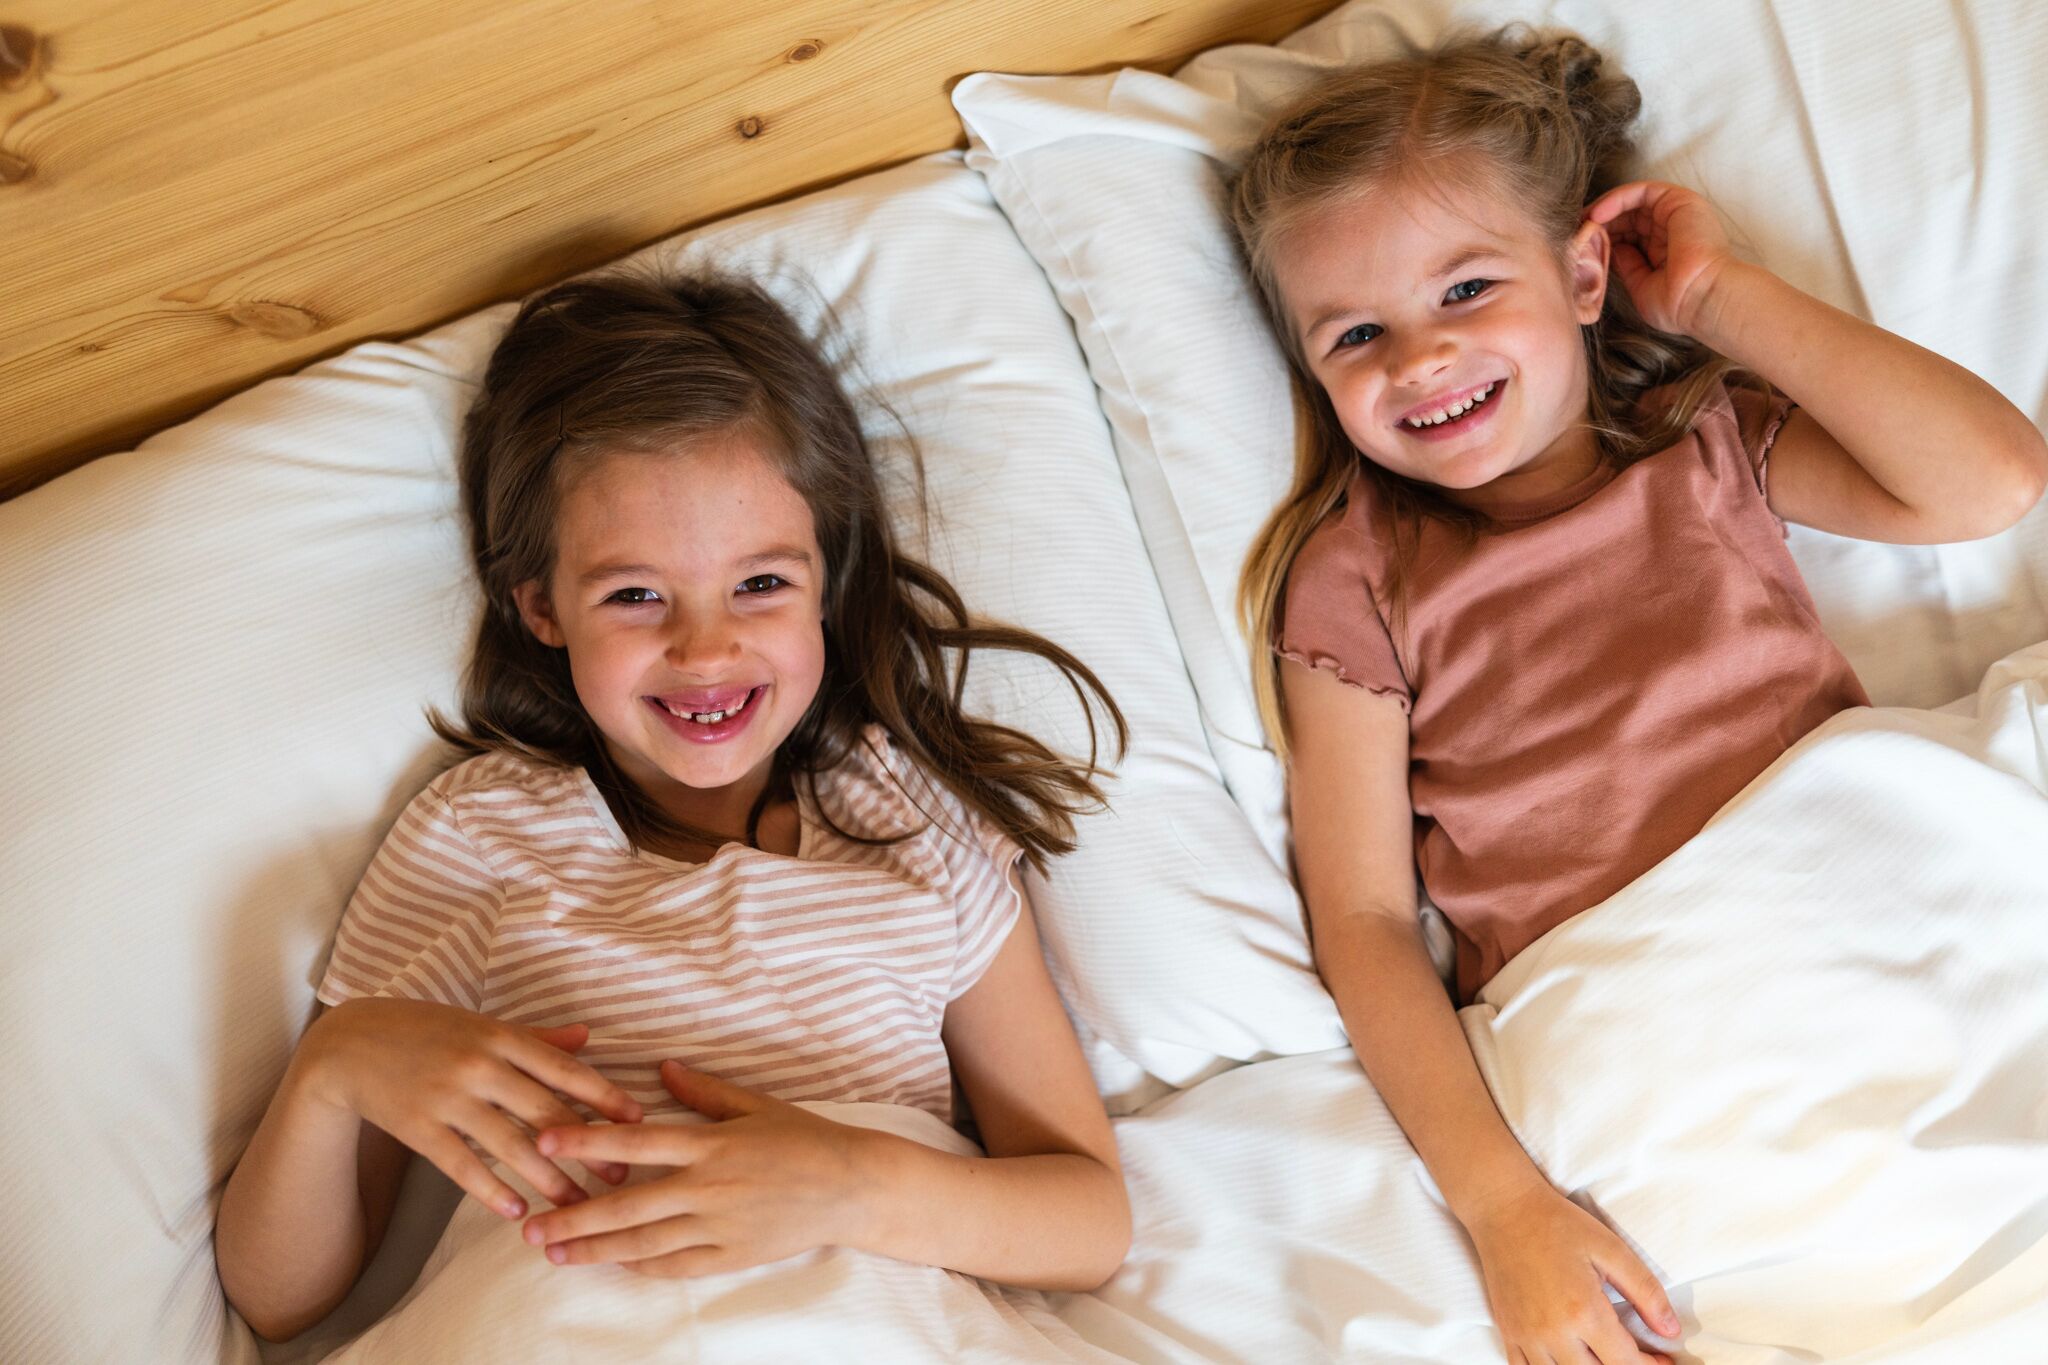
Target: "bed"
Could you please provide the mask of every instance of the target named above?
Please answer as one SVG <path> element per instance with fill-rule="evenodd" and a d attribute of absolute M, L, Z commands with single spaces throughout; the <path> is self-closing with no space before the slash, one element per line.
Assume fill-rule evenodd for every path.
<path fill-rule="evenodd" d="M 1650 169 L 1706 188 L 1756 255 L 1809 290 L 1961 359 L 2048 421 L 2048 269 L 2028 235 L 2048 180 L 2048 100 L 2031 79 L 2048 27 L 2019 3 L 1862 5 L 1852 26 L 1822 3 L 1770 0 L 1706 7 L 1585 0 L 1357 0 L 1274 46 L 1221 47 L 1161 72 L 1211 40 L 1279 37 L 1321 7 L 1128 6 L 849 6 L 722 23 L 701 37 L 706 72 L 769 49 L 783 62 L 751 80 L 824 80 L 803 35 L 840 60 L 819 98 L 838 121 L 866 107 L 872 136 L 820 133 L 766 171 L 691 145 L 605 134 L 559 149 L 550 173 L 577 187 L 629 169 L 616 234 L 535 255 L 533 236 L 410 242 L 376 304 L 317 334 L 258 309 L 219 357 L 179 357 L 175 334 L 55 366 L 50 341 L 105 243 L 31 242 L 45 269 L 3 365 L 39 410 L 8 462 L 24 492 L 0 505 L 0 614 L 7 642 L 0 846 L 12 951 L 0 966 L 10 1094 L 0 1358 L 310 1361 L 353 1340 L 365 1357 L 783 1358 L 862 1342 L 864 1358 L 1469 1362 L 1501 1359 L 1469 1248 L 1354 1060 L 1314 972 L 1287 868 L 1280 774 L 1257 723 L 1229 595 L 1250 534 L 1287 475 L 1293 412 L 1215 211 L 1222 178 L 1272 104 L 1314 70 L 1461 22 L 1563 22 L 1614 52 L 1646 88 Z M 530 1293 L 485 1336 L 450 1292 L 495 1252 L 436 1252 L 453 1191 L 416 1169 L 391 1238 L 349 1302 L 299 1342 L 261 1347 L 222 1302 L 209 1247 L 213 1203 L 303 1024 L 342 902 L 395 814 L 441 764 L 422 707 L 450 700 L 470 618 L 451 475 L 453 433 L 513 293 L 690 221 L 717 218 L 634 253 L 636 265 L 712 260 L 757 272 L 850 363 L 910 534 L 981 610 L 1053 636 L 1097 668 L 1136 723 L 1132 751 L 1076 854 L 1033 883 L 1050 962 L 1116 1123 L 1138 1224 L 1129 1263 L 1093 1295 L 1013 1296 L 936 1272 L 806 1262 L 697 1305 L 698 1336 L 641 1302 L 595 1323 L 586 1300 Z M 1905 551 L 1794 533 L 1825 622 L 1880 704 L 1795 749 L 1669 864 L 1532 948 L 1463 1018 L 1497 1100 L 1559 1182 L 1638 1240 L 1687 1318 L 1681 1361 L 2026 1361 L 2048 1320 L 2048 822 L 2048 512 L 1991 541 Z M 1083 742 L 1053 680 L 1023 667 L 976 669 L 972 699 L 1071 748 Z M 307 23 L 369 21 L 287 9 L 168 45 L 252 65 Z M 11 30 L 0 114 L 64 83 L 66 49 Z M 623 31 L 561 13 L 545 47 L 503 50 L 528 75 L 555 51 L 578 72 Z M 862 105 L 907 71 L 963 75 L 942 111 Z M 1855 831 L 1823 896 L 1810 894 L 1814 850 L 1781 832 L 1833 822 Z M 1828 935 L 1843 909 L 1893 898 L 1901 908 L 1845 959 Z M 201 415 L 51 479 L 80 455 L 234 386 Z M 475 185 L 477 222 L 516 223 L 533 178 Z M 689 89 L 752 154 L 751 106 L 714 81 Z M 1688 1084 L 1646 1105 L 1629 1050 L 1652 1049 Z M 151 248 L 170 280 L 207 238 L 166 228 Z M 62 146 L 24 116 L 0 151 Z M 106 29 L 140 51 L 167 46 L 135 20 Z M 727 211 L 831 179 L 832 186 L 731 217 Z M 931 515 L 908 496 L 921 466 Z"/>

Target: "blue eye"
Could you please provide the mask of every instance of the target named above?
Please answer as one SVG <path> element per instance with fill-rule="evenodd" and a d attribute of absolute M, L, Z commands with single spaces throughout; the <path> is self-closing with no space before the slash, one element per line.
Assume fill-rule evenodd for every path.
<path fill-rule="evenodd" d="M 1361 323 L 1347 330 L 1338 338 L 1337 346 L 1341 348 L 1363 344 L 1373 339 L 1382 333 L 1383 329 L 1380 325 L 1371 323 Z"/>
<path fill-rule="evenodd" d="M 1445 302 L 1452 303 L 1467 301 L 1478 296 L 1492 284 L 1491 280 L 1480 278 L 1461 282 L 1452 286 L 1445 296 Z"/>
<path fill-rule="evenodd" d="M 637 587 L 629 587 L 616 590 L 604 599 L 607 603 L 614 602 L 624 605 L 642 605 L 658 602 L 660 597 L 653 590 Z"/>
<path fill-rule="evenodd" d="M 764 574 L 749 578 L 740 585 L 740 591 L 750 595 L 755 595 L 772 591 L 777 587 L 785 585 L 786 581 L 780 575 Z"/>

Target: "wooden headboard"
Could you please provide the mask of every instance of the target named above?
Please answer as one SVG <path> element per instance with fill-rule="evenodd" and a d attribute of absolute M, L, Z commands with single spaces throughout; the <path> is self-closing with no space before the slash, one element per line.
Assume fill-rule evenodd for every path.
<path fill-rule="evenodd" d="M 0 497 L 194 414 L 223 395 L 373 336 L 400 337 L 612 258 L 675 230 L 961 142 L 947 92 L 957 77 L 981 69 L 1050 72 L 1171 65 L 1218 41 L 1275 39 L 1332 5 L 1329 0 L 304 0 L 14 0 L 0 9 Z"/>

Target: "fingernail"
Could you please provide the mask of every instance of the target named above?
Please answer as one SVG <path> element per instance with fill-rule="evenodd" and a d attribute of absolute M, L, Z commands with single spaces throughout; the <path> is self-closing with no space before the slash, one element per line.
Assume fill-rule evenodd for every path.
<path fill-rule="evenodd" d="M 557 1265 L 565 1264 L 567 1260 L 566 1248 L 559 1244 L 548 1246 L 545 1255 L 550 1262 Z"/>
<path fill-rule="evenodd" d="M 553 1155 L 560 1144 L 551 1129 L 541 1133 L 536 1140 L 536 1147 L 543 1155 Z"/>
<path fill-rule="evenodd" d="M 516 1218 L 524 1216 L 526 1209 L 525 1203 L 521 1200 L 515 1198 L 504 1202 L 500 1207 L 503 1212 L 509 1217 Z"/>
<path fill-rule="evenodd" d="M 537 1222 L 527 1224 L 523 1232 L 523 1238 L 529 1245 L 541 1246 L 545 1240 L 545 1230 L 537 1223 Z"/>

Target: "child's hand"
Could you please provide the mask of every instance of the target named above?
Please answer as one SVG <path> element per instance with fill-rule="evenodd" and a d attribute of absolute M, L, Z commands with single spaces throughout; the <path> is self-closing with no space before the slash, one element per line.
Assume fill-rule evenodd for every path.
<path fill-rule="evenodd" d="M 1621 1291 L 1652 1331 L 1675 1338 L 1682 1328 L 1659 1282 L 1613 1231 L 1550 1187 L 1534 1187 L 1508 1200 L 1470 1228 L 1480 1259 L 1488 1298 L 1512 1365 L 1536 1365 L 1553 1361 L 1598 1361 L 1600 1365 L 1670 1365 L 1669 1356 L 1642 1350 L 1628 1333 L 1603 1288 L 1609 1282 Z"/>
<path fill-rule="evenodd" d="M 1712 206 L 1695 192 L 1663 182 L 1639 181 L 1615 187 L 1586 208 L 1586 220 L 1605 226 L 1611 241 L 1612 265 L 1645 321 L 1661 331 L 1695 336 L 1705 301 L 1724 266 L 1733 259 L 1726 235 Z"/>
<path fill-rule="evenodd" d="M 686 1277 L 741 1269 L 850 1240 L 863 1131 L 816 1116 L 796 1106 L 692 1071 L 671 1060 L 660 1067 L 664 1083 L 680 1101 L 717 1121 L 707 1125 L 580 1126 L 544 1131 L 537 1140 L 546 1156 L 678 1167 L 671 1175 L 528 1219 L 524 1235 L 556 1264 L 624 1263 L 627 1269 L 656 1276 Z"/>
<path fill-rule="evenodd" d="M 524 1216 L 525 1204 L 463 1141 L 465 1134 L 558 1205 L 588 1197 L 555 1163 L 539 1154 L 528 1131 L 584 1124 L 555 1092 L 569 1095 L 620 1123 L 638 1123 L 640 1106 L 594 1070 L 568 1055 L 584 1046 L 589 1032 L 583 1024 L 531 1030 L 442 1004 L 390 998 L 365 998 L 343 1003 L 317 1020 L 301 1048 L 308 1096 L 366 1120 L 433 1163 L 468 1193 L 510 1218 Z M 615 1184 L 626 1172 L 592 1167 Z"/>

